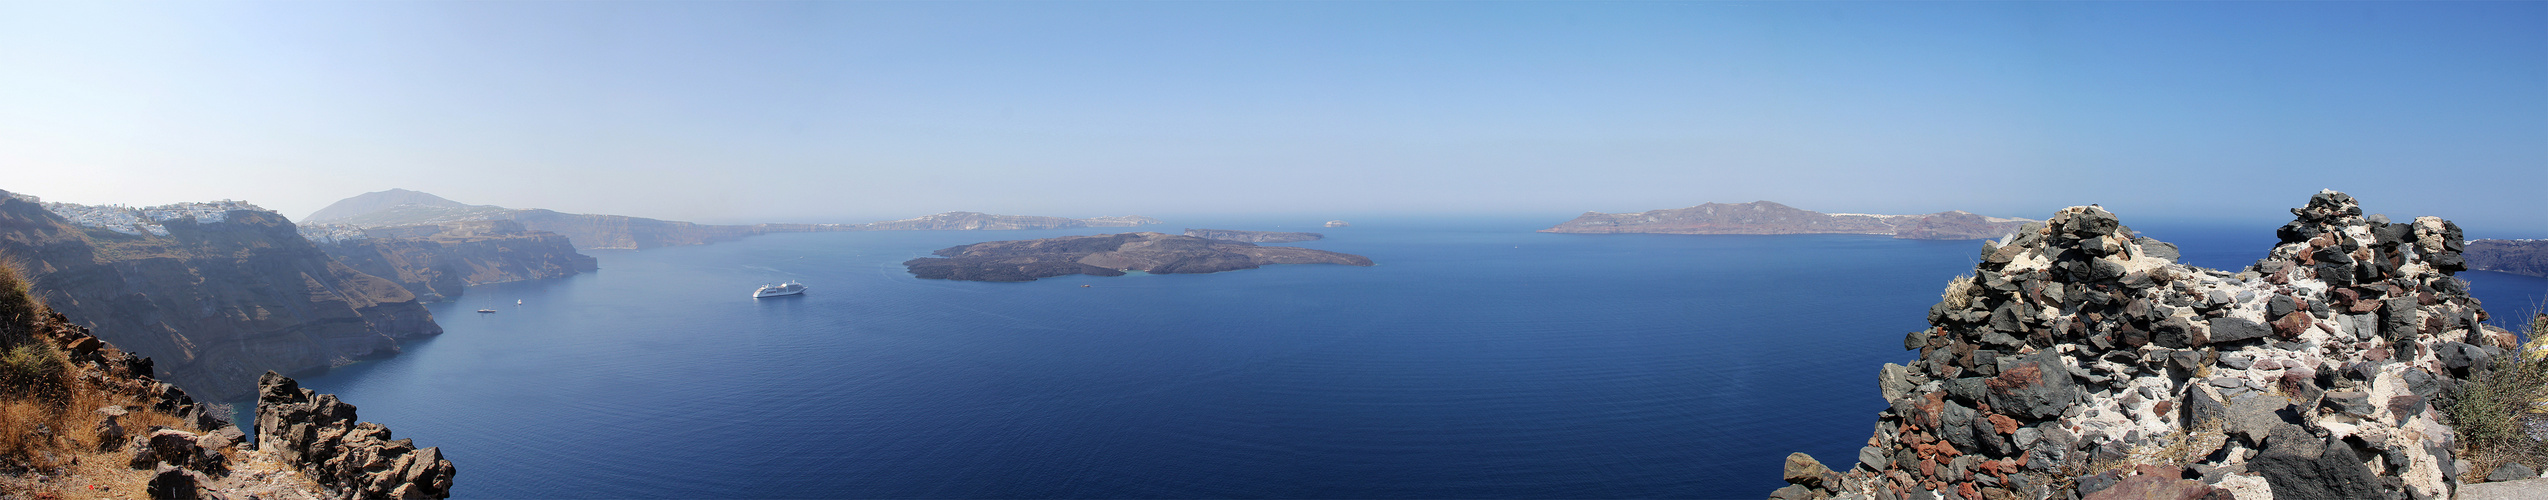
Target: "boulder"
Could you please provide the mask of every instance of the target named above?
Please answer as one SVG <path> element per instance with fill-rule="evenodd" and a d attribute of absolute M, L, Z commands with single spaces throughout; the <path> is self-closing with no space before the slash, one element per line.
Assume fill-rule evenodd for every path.
<path fill-rule="evenodd" d="M 2007 369 L 1985 381 L 1988 402 L 1995 411 L 2042 420 L 2058 417 L 2077 401 L 2082 392 L 2072 380 L 2061 356 L 2050 350 L 2040 350 L 2033 354 L 2023 357 Z"/>
<path fill-rule="evenodd" d="M 2272 333 L 2270 329 L 2253 321 L 2232 317 L 2215 317 L 2208 321 L 2209 330 L 2208 343 L 2226 343 L 2264 337 Z"/>
<path fill-rule="evenodd" d="M 1828 490 L 1839 485 L 1840 475 L 1805 453 L 1792 453 L 1787 458 L 1784 470 L 1784 479 L 1791 484 L 1813 489 Z"/>
<path fill-rule="evenodd" d="M 2538 479 L 2539 475 L 2536 471 L 2522 464 L 2507 462 L 2486 476 L 2485 480 L 2489 482 L 2500 482 L 2530 479 Z"/>
<path fill-rule="evenodd" d="M 2330 445 L 2297 426 L 2285 426 L 2278 429 L 2255 458 L 2249 461 L 2247 468 L 2265 477 L 2277 498 L 2342 499 L 2367 499 L 2392 498 L 2394 493 L 2364 462 L 2348 445 Z"/>

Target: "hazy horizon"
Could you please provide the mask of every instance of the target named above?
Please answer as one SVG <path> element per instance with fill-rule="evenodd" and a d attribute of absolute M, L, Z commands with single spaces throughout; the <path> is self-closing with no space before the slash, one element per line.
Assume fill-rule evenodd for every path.
<path fill-rule="evenodd" d="M 341 198 L 398 187 L 469 203 L 707 222 L 866 222 L 953 211 L 1080 217 L 1138 214 L 1581 214 L 1767 200 L 1821 212 L 1926 213 L 1949 210 L 2038 219 L 2063 206 L 2099 203 L 2131 219 L 2272 221 L 2322 187 L 2353 193 L 2374 213 L 2450 217 L 2479 237 L 2548 236 L 2532 200 L 2548 181 L 2548 51 L 2548 2 L 2417 3 L 1053 2 L 587 3 L 583 2 L 1 3 L 0 10 L 0 188 L 70 203 L 141 205 L 243 199 L 297 219 Z"/>

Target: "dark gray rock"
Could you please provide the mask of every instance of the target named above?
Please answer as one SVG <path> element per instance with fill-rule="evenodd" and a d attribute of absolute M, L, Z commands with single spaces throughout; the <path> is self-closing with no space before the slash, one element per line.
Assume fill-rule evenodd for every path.
<path fill-rule="evenodd" d="M 1974 410 L 1952 401 L 1943 402 L 1938 429 L 1938 433 L 1958 450 L 1977 450 L 1979 447 L 1973 429 L 1978 416 Z M 1979 419 L 1981 424 L 1988 427 L 1987 419 Z"/>
<path fill-rule="evenodd" d="M 2436 349 L 2436 354 L 2444 367 L 2456 375 L 2465 378 L 2477 371 L 2482 371 L 2491 365 L 2493 356 L 2486 350 L 2473 345 L 2459 342 L 2444 342 Z"/>
<path fill-rule="evenodd" d="M 2486 476 L 2485 480 L 2489 482 L 2499 482 L 2540 478 L 2538 472 L 2522 464 L 2508 462 Z"/>
<path fill-rule="evenodd" d="M 2194 384 L 2194 388 L 2186 388 L 2186 429 L 2224 429 L 2224 426 L 2230 426 L 2230 403 L 2224 403 L 2211 391 Z"/>
<path fill-rule="evenodd" d="M 2380 312 L 2382 317 L 2381 334 L 2385 338 L 2394 342 L 2410 338 L 2416 334 L 2420 319 L 2416 311 L 2419 305 L 2414 297 L 2397 297 L 2385 300 Z"/>
<path fill-rule="evenodd" d="M 2154 257 L 2176 262 L 2180 257 L 2180 250 L 2176 245 L 2146 237 L 2139 237 L 2134 239 L 2135 244 L 2140 246 L 2142 253 L 2145 257 Z"/>
<path fill-rule="evenodd" d="M 1993 310 L 1989 318 L 1989 324 L 1992 329 L 1999 332 L 2020 332 L 2024 329 L 2020 323 L 2021 314 L 2018 310 L 2019 304 L 2015 301 L 2006 301 Z"/>
<path fill-rule="evenodd" d="M 1892 461 L 1884 449 L 1872 446 L 1861 448 L 1858 456 L 1859 464 L 1874 471 L 1882 471 L 1892 468 Z"/>
<path fill-rule="evenodd" d="M 2337 412 L 2348 414 L 2360 417 L 2369 417 L 2377 413 L 2378 408 L 2371 400 L 2369 394 L 2356 390 L 2339 390 L 2324 392 L 2321 399 L 2321 406 Z"/>
<path fill-rule="evenodd" d="M 2268 300 L 2267 318 L 2280 318 L 2300 309 L 2292 296 L 2281 294 L 2276 294 Z"/>
<path fill-rule="evenodd" d="M 2265 326 L 2246 319 L 2231 317 L 2219 317 L 2208 320 L 2209 332 L 2208 339 L 2210 343 L 2225 343 L 2264 337 L 2271 334 L 2271 330 Z"/>
<path fill-rule="evenodd" d="M 2276 498 L 2372 499 L 2393 498 L 2402 493 L 2393 489 L 2369 468 L 2350 446 L 2339 445 L 2331 446 L 2297 426 L 2285 426 L 2277 430 L 2257 456 L 2249 461 L 2248 468 L 2266 478 Z"/>
<path fill-rule="evenodd" d="M 1975 403 L 1984 401 L 1987 396 L 1987 388 L 1985 384 L 1985 377 L 1964 377 L 1945 381 L 1942 385 L 1949 398 L 1967 404 Z"/>

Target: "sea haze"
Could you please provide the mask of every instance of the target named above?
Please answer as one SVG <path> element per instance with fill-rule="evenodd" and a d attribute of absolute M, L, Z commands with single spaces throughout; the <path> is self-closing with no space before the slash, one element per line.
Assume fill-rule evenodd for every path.
<path fill-rule="evenodd" d="M 1873 380 L 1881 363 L 1910 360 L 1900 345 L 1950 278 L 1970 271 L 1980 244 L 1846 236 L 1540 235 L 1549 219 L 1359 219 L 1354 227 L 1303 229 L 1317 221 L 1171 221 L 1181 227 L 1321 231 L 1327 240 L 1290 244 L 1370 256 L 1378 267 L 1284 266 L 1207 275 L 1072 276 L 1018 284 L 913 279 L 898 262 L 957 244 L 1122 230 L 773 234 L 709 246 L 598 253 L 603 271 L 566 279 L 474 287 L 458 302 L 434 306 L 446 334 L 410 345 L 403 356 L 304 379 L 304 385 L 360 405 L 361 416 L 446 453 L 458 466 L 457 497 L 1759 497 L 1780 485 L 1781 458 L 1799 450 L 1847 468 L 1882 406 Z M 2188 249 L 2189 257 L 2263 253 L 2271 227 L 2260 242 L 2190 229 L 2176 233 L 2193 241 L 2239 242 L 2237 250 Z M 812 287 L 804 297 L 747 299 L 756 284 L 791 279 Z M 2537 297 L 2543 279 L 2476 280 L 2483 298 L 2501 281 Z"/>

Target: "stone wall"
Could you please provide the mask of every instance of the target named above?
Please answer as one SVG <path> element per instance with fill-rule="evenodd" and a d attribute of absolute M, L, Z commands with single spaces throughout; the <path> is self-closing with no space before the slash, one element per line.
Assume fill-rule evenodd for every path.
<path fill-rule="evenodd" d="M 1985 243 L 1972 277 L 1956 280 L 1929 314 L 1930 328 L 1908 334 L 1903 345 L 1921 355 L 1908 365 L 1886 364 L 1879 372 L 1880 390 L 1892 407 L 1878 414 L 1874 432 L 1848 469 L 1834 472 L 1809 456 L 1791 456 L 1779 498 L 2224 498 L 2449 498 L 2455 486 L 2454 434 L 2433 403 L 2455 384 L 2515 347 L 2515 335 L 2481 324 L 2488 316 L 2452 274 L 2463 270 L 2461 232 L 2450 222 L 2428 216 L 2402 222 L 2364 216 L 2352 197 L 2328 190 L 2297 209 L 2266 257 L 2236 273 L 2177 264 L 2174 246 L 2136 235 L 2113 214 L 2094 206 L 2066 208 L 2047 221 L 2027 224 L 2011 241 Z"/>

